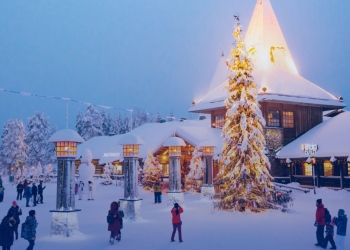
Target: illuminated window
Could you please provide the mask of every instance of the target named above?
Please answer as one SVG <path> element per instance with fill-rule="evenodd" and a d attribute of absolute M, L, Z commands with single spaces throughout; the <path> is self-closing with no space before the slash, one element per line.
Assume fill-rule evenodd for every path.
<path fill-rule="evenodd" d="M 77 151 L 76 142 L 57 142 L 56 145 L 56 156 L 61 156 L 72 155 L 76 155 L 76 149 Z"/>
<path fill-rule="evenodd" d="M 123 153 L 124 157 L 137 156 L 138 156 L 139 152 L 139 145 L 129 144 L 131 145 L 123 145 Z"/>
<path fill-rule="evenodd" d="M 225 123 L 225 119 L 224 115 L 219 115 L 221 116 L 215 116 L 215 127 L 217 128 L 221 128 L 223 127 Z"/>
<path fill-rule="evenodd" d="M 312 164 L 309 164 L 305 162 L 304 164 L 303 162 L 303 175 L 308 176 L 312 176 Z"/>
<path fill-rule="evenodd" d="M 333 174 L 333 167 L 331 162 L 329 161 L 324 161 L 324 176 L 332 176 Z"/>
<path fill-rule="evenodd" d="M 268 126 L 277 127 L 281 126 L 280 125 L 280 120 L 279 111 L 277 110 L 268 110 Z"/>
<path fill-rule="evenodd" d="M 289 112 L 289 111 L 287 112 L 283 111 L 283 127 L 286 128 L 294 128 L 294 112 Z"/>
<path fill-rule="evenodd" d="M 348 163 L 348 176 L 350 176 L 350 163 Z"/>
<path fill-rule="evenodd" d="M 181 156 L 181 146 L 170 146 L 169 149 L 169 156 Z"/>

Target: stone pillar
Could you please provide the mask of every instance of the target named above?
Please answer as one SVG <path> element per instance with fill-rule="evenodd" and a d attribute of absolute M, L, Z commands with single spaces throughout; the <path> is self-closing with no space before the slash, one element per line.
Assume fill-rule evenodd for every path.
<path fill-rule="evenodd" d="M 319 189 L 320 185 L 320 179 L 321 181 L 320 172 L 321 171 L 320 168 L 321 168 L 323 164 L 319 164 L 321 163 L 318 161 L 316 161 L 315 166 L 316 172 L 316 176 L 317 186 Z"/>
<path fill-rule="evenodd" d="M 338 165 L 340 169 L 340 185 L 341 189 L 344 189 L 344 165 L 347 164 L 346 160 L 345 163 L 345 164 L 342 162 L 339 164 Z"/>
<path fill-rule="evenodd" d="M 51 231 L 51 235 L 59 235 L 69 237 L 73 235 L 80 234 L 79 229 L 78 219 L 77 212 L 82 210 L 75 209 L 75 157 L 58 157 L 57 180 L 56 207 L 56 210 L 51 210 L 52 214 Z"/>
<path fill-rule="evenodd" d="M 293 162 L 289 164 L 290 168 L 289 166 L 290 172 L 290 183 L 294 182 L 293 181 L 293 169 L 294 165 Z"/>
<path fill-rule="evenodd" d="M 138 199 L 138 178 L 137 174 L 138 161 L 138 157 L 124 157 L 124 199 L 120 199 L 122 208 L 125 214 L 125 217 L 131 220 L 137 220 L 141 219 L 141 200 L 143 199 Z"/>
<path fill-rule="evenodd" d="M 181 189 L 181 171 L 180 156 L 169 156 L 170 165 L 169 182 L 168 201 L 167 206 L 171 206 L 175 203 L 179 203 L 179 205 L 185 204 L 184 203 L 184 195 Z"/>
<path fill-rule="evenodd" d="M 213 156 L 211 155 L 205 155 L 203 156 L 204 164 L 204 176 L 203 185 L 201 188 L 201 197 L 204 198 L 211 198 L 215 193 L 213 182 Z"/>

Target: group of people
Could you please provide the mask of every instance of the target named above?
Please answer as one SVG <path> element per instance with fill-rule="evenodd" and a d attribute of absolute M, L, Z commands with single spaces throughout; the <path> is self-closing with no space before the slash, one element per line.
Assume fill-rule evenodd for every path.
<path fill-rule="evenodd" d="M 30 207 L 29 202 L 32 197 L 33 205 L 34 207 L 38 204 L 42 204 L 44 203 L 43 199 L 44 199 L 43 193 L 46 186 L 44 186 L 43 181 L 40 181 L 39 185 L 37 187 L 34 182 L 32 183 L 26 181 L 28 180 L 25 180 L 23 184 L 19 183 L 16 188 L 17 188 L 17 200 L 22 200 L 22 197 L 26 198 L 26 207 Z M 24 196 L 23 194 L 24 191 Z"/>
<path fill-rule="evenodd" d="M 318 199 L 316 202 L 316 217 L 315 226 L 317 227 L 316 234 L 317 242 L 315 245 L 326 249 L 329 241 L 331 245 L 331 249 L 336 249 L 345 250 L 345 239 L 347 228 L 347 217 L 343 209 L 338 209 L 338 217 L 332 217 L 328 209 L 324 207 L 322 203 L 322 199 Z M 336 240 L 333 239 L 334 233 L 334 229 L 335 225 L 337 227 L 336 234 Z M 325 238 L 324 233 L 327 233 Z"/>
<path fill-rule="evenodd" d="M 76 183 L 75 188 L 75 194 L 78 194 L 79 196 L 79 200 L 82 200 L 84 191 L 84 187 L 85 185 L 83 181 L 78 182 L 80 183 Z M 93 183 L 90 181 L 88 181 L 88 201 L 93 200 L 94 200 L 93 195 Z"/>
<path fill-rule="evenodd" d="M 10 250 L 13 244 L 15 239 L 18 240 L 18 228 L 20 224 L 20 217 L 22 214 L 22 210 L 18 205 L 16 201 L 13 201 L 11 206 L 8 211 L 6 216 L 2 220 L 0 226 L 0 244 L 3 250 Z M 38 224 L 36 220 L 35 214 L 35 210 L 29 211 L 29 216 L 26 217 L 26 221 L 22 224 L 21 231 L 21 237 L 28 240 L 29 244 L 27 250 L 32 250 L 34 246 L 36 237 L 36 228 Z"/>

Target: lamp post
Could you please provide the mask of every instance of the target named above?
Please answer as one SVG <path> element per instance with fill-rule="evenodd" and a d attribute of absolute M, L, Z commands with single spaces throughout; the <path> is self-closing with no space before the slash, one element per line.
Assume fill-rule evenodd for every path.
<path fill-rule="evenodd" d="M 215 193 L 214 187 L 213 184 L 213 161 L 214 149 L 215 145 L 208 141 L 204 141 L 199 144 L 202 148 L 202 153 L 204 164 L 204 173 L 203 184 L 201 188 L 201 194 L 202 198 L 208 198 L 212 197 Z"/>
<path fill-rule="evenodd" d="M 316 184 L 316 178 L 315 167 L 316 159 L 314 158 L 310 158 L 310 157 L 306 160 L 309 164 L 311 163 L 312 164 L 313 172 L 313 178 L 314 190 L 314 194 L 316 194 L 316 188 L 315 190 Z"/>
<path fill-rule="evenodd" d="M 124 198 L 120 200 L 124 211 L 127 218 L 133 220 L 137 220 L 141 219 L 141 199 L 138 198 L 138 172 L 137 170 L 138 166 L 139 146 L 145 143 L 137 136 L 131 133 L 129 133 L 121 138 L 118 143 L 123 146 L 124 168 Z"/>
<path fill-rule="evenodd" d="M 57 132 L 50 137 L 49 142 L 55 143 L 56 148 L 57 166 L 57 182 L 56 205 L 56 209 L 49 212 L 52 212 L 51 235 L 61 235 L 67 237 L 69 237 L 79 232 L 79 228 L 77 212 L 81 210 L 75 208 L 75 163 L 77 147 L 78 144 L 84 142 L 84 139 L 75 131 L 69 129 L 65 129 Z"/>
<path fill-rule="evenodd" d="M 186 144 L 183 139 L 182 139 L 178 137 L 170 137 L 164 142 L 163 146 L 169 148 L 169 155 L 170 167 L 169 180 L 168 205 L 169 206 L 173 205 L 175 203 L 184 204 L 184 195 L 181 189 L 181 167 L 180 163 L 181 151 L 181 147 L 187 146 L 186 145 Z"/>

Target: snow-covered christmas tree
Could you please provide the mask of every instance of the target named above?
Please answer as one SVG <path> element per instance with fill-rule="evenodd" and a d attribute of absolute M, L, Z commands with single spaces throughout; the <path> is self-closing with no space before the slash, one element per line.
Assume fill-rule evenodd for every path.
<path fill-rule="evenodd" d="M 36 112 L 34 116 L 28 119 L 27 129 L 27 133 L 24 141 L 28 144 L 28 149 L 27 153 L 28 157 L 26 161 L 27 165 L 31 166 L 36 165 L 40 162 L 45 164 L 52 159 L 51 158 L 54 151 L 53 144 L 48 142 L 48 139 L 52 134 L 55 130 L 55 128 L 52 128 L 49 123 L 48 118 L 44 116 L 44 113 Z"/>
<path fill-rule="evenodd" d="M 159 166 L 159 164 L 155 157 L 153 155 L 150 148 L 149 150 L 148 148 L 148 154 L 144 164 L 144 172 L 143 170 L 144 175 L 143 182 L 142 181 L 143 189 L 146 190 L 152 190 L 155 183 L 160 180 L 161 175 L 162 177 L 162 172 Z"/>
<path fill-rule="evenodd" d="M 196 146 L 192 154 L 192 158 L 189 166 L 190 170 L 186 178 L 186 190 L 190 192 L 197 193 L 199 193 L 203 181 L 204 167 L 204 166 L 202 158 L 201 147 Z"/>
<path fill-rule="evenodd" d="M 43 169 L 40 162 L 39 162 L 36 168 L 36 172 L 40 181 L 44 179 Z"/>
<path fill-rule="evenodd" d="M 75 127 L 78 134 L 82 136 L 83 132 L 83 115 L 81 111 L 79 110 L 76 118 L 76 122 Z"/>
<path fill-rule="evenodd" d="M 14 177 L 14 185 L 17 185 L 22 182 L 22 172 L 20 167 L 18 167 L 16 173 Z"/>
<path fill-rule="evenodd" d="M 224 144 L 219 161 L 220 170 L 216 178 L 216 182 L 222 184 L 224 188 L 216 197 L 215 208 L 225 210 L 233 210 L 244 211 L 248 209 L 255 212 L 258 212 L 265 209 L 276 208 L 280 205 L 285 206 L 291 199 L 288 193 L 278 192 L 281 195 L 279 200 L 274 199 L 275 195 L 275 188 L 271 182 L 272 178 L 269 173 L 270 165 L 269 161 L 265 154 L 265 140 L 263 132 L 263 127 L 265 123 L 257 98 L 258 96 L 258 88 L 252 75 L 253 70 L 253 66 L 248 53 L 245 48 L 240 22 L 238 17 L 236 17 L 236 26 L 233 34 L 235 41 L 234 47 L 231 51 L 231 57 L 226 62 L 230 72 L 227 85 L 228 97 L 225 102 L 227 109 L 225 124 L 222 131 L 222 135 L 224 138 Z"/>
<path fill-rule="evenodd" d="M 24 182 L 26 179 L 27 181 L 28 183 L 30 178 L 29 175 L 29 174 L 26 167 L 24 167 L 22 171 L 21 181 Z"/>
<path fill-rule="evenodd" d="M 37 169 L 37 167 L 33 166 L 30 169 L 29 176 L 29 180 L 27 177 L 27 181 L 28 181 L 32 182 L 36 184 L 39 183 L 40 179 L 39 180 L 39 175 Z"/>
<path fill-rule="evenodd" d="M 112 164 L 108 163 L 104 166 L 104 170 L 103 181 L 102 180 L 101 184 L 106 185 L 111 185 L 112 183 L 111 175 L 113 175 L 113 168 L 114 166 Z"/>
<path fill-rule="evenodd" d="M 1 165 L 9 168 L 15 166 L 19 163 L 23 163 L 27 158 L 27 152 L 26 154 L 28 148 L 25 142 L 25 137 L 26 135 L 25 128 L 21 120 L 8 120 L 3 128 L 3 132 L 1 137 L 0 156 Z"/>

